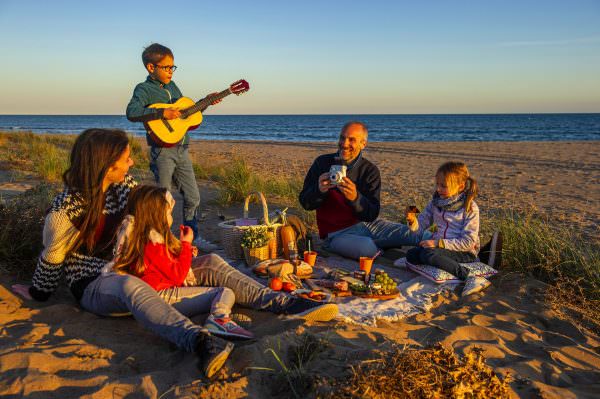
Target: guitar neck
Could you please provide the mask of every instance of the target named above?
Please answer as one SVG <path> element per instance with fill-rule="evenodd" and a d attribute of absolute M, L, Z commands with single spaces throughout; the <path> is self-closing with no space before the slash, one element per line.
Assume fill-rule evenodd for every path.
<path fill-rule="evenodd" d="M 187 117 L 206 108 L 210 105 L 215 101 L 220 100 L 233 93 L 231 91 L 228 87 L 228 89 L 222 91 L 216 94 L 208 96 L 202 99 L 197 102 L 192 106 L 182 111 L 182 117 L 186 118 Z"/>

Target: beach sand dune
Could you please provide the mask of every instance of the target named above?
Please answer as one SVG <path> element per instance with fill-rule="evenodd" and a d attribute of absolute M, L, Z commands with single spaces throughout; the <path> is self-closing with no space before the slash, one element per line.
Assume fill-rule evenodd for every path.
<path fill-rule="evenodd" d="M 339 322 L 304 324 L 267 313 L 235 308 L 235 312 L 252 321 L 250 327 L 257 337 L 256 342 L 239 342 L 223 372 L 215 382 L 207 384 L 196 369 L 196 355 L 181 351 L 144 329 L 130 317 L 104 318 L 82 311 L 66 288 L 62 288 L 46 303 L 24 301 L 10 292 L 10 286 L 17 281 L 8 276 L 0 276 L 0 396 L 10 398 L 161 398 L 243 398 L 291 397 L 285 380 L 259 368 L 282 370 L 273 353 L 289 366 L 291 349 L 305 345 L 307 338 L 321 343 L 313 358 L 303 366 L 308 374 L 339 378 L 349 375 L 349 365 L 370 355 L 373 350 L 387 350 L 395 344 L 425 347 L 439 342 L 461 354 L 480 347 L 488 364 L 502 376 L 510 376 L 510 393 L 512 397 L 594 398 L 600 396 L 600 336 L 561 318 L 547 303 L 547 285 L 529 277 L 505 273 L 495 279 L 492 286 L 482 294 L 462 300 L 454 291 L 435 297 L 433 310 L 395 323 L 381 322 L 375 327 L 358 326 Z M 403 206 L 424 199 L 431 193 L 434 171 L 440 163 L 452 159 L 464 160 L 479 180 L 481 189 L 480 207 L 493 210 L 526 208 L 532 203 L 551 217 L 593 231 L 600 220 L 600 184 L 599 142 L 580 143 L 453 143 L 451 149 L 447 143 L 371 143 L 366 156 L 380 167 L 383 180 L 383 212 L 394 220 Z M 302 176 L 317 155 L 334 150 L 335 143 L 308 144 L 235 142 L 196 142 L 191 146 L 194 156 L 202 166 L 229 162 L 235 155 L 245 158 L 253 168 L 272 174 Z M 215 182 L 202 182 L 203 207 L 209 214 L 204 224 L 217 225 L 217 206 L 209 201 L 215 194 Z M 218 229 L 212 227 L 204 230 L 209 238 L 215 239 Z M 227 212 L 241 213 L 241 204 L 234 204 Z M 205 315 L 199 315 L 193 320 L 202 324 Z"/>
<path fill-rule="evenodd" d="M 517 275 L 509 275 L 496 280 L 485 295 L 462 299 L 454 292 L 440 295 L 433 310 L 397 323 L 382 322 L 376 328 L 341 323 L 303 324 L 267 313 L 235 308 L 250 320 L 258 340 L 249 343 L 239 342 L 225 370 L 213 385 L 209 385 L 199 377 L 195 355 L 181 352 L 141 327 L 130 317 L 104 318 L 82 311 L 64 288 L 46 304 L 25 303 L 8 291 L 9 282 L 4 278 L 0 291 L 0 397 L 54 398 L 157 397 L 171 389 L 165 397 L 183 397 L 187 394 L 203 397 L 288 397 L 285 384 L 274 387 L 272 373 L 248 368 L 263 367 L 281 370 L 270 349 L 289 364 L 288 352 L 291 347 L 304 344 L 308 335 L 322 343 L 322 347 L 304 367 L 309 374 L 338 378 L 349 372 L 348 365 L 367 356 L 372 349 L 387 350 L 394 343 L 425 347 L 439 342 L 461 354 L 480 347 L 488 363 L 500 376 L 510 376 L 511 396 L 568 398 L 595 397 L 600 393 L 600 337 L 559 318 L 544 302 L 545 284 Z M 200 323 L 204 317 L 199 316 L 193 319 Z"/>

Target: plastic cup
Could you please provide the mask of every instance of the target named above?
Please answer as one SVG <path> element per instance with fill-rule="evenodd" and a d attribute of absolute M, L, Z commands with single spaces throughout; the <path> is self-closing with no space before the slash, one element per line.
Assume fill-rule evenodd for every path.
<path fill-rule="evenodd" d="M 316 262 L 317 252 L 313 251 L 304 251 L 303 255 L 304 257 L 304 262 L 308 263 L 309 265 L 314 266 Z"/>
<path fill-rule="evenodd" d="M 365 271 L 367 276 L 369 277 L 373 262 L 373 258 L 369 257 L 360 257 L 359 262 L 359 269 Z"/>

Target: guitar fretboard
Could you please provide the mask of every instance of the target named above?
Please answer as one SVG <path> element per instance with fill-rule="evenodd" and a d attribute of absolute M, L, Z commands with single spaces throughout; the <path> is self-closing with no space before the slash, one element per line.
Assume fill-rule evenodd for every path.
<path fill-rule="evenodd" d="M 181 117 L 186 118 L 191 115 L 206 108 L 210 105 L 215 101 L 222 99 L 228 95 L 232 94 L 231 90 L 228 88 L 216 94 L 208 96 L 202 99 L 197 102 L 192 106 L 186 109 L 181 111 Z"/>

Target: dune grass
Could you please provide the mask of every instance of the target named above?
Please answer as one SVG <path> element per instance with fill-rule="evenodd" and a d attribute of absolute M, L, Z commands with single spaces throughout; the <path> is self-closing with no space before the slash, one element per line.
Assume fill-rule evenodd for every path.
<path fill-rule="evenodd" d="M 130 151 L 130 155 L 134 162 L 134 168 L 140 170 L 144 170 L 144 171 L 149 169 L 149 162 L 148 153 L 142 145 L 139 139 L 132 135 L 130 135 L 129 138 Z"/>
<path fill-rule="evenodd" d="M 275 397 L 288 397 L 298 399 L 313 396 L 309 394 L 315 390 L 316 377 L 315 379 L 314 365 L 319 363 L 312 364 L 310 363 L 332 345 L 327 339 L 323 339 L 309 333 L 304 333 L 295 337 L 290 337 L 294 342 L 290 345 L 284 348 L 280 339 L 277 340 L 276 345 L 270 347 L 265 350 L 266 359 L 273 366 L 250 367 L 249 370 L 255 370 L 268 373 L 271 387 L 271 394 Z"/>
<path fill-rule="evenodd" d="M 499 378 L 486 363 L 481 350 L 474 349 L 461 356 L 439 344 L 425 348 L 413 348 L 388 342 L 379 346 L 385 348 L 363 352 L 347 359 L 347 368 L 340 370 L 322 370 L 322 364 L 324 359 L 338 358 L 340 354 L 333 354 L 334 344 L 326 337 L 319 337 L 309 332 L 300 335 L 277 340 L 264 351 L 265 366 L 251 367 L 247 370 L 264 373 L 273 397 L 304 398 L 308 397 L 329 398 L 487 398 L 508 398 L 508 380 Z"/>
<path fill-rule="evenodd" d="M 481 352 L 474 350 L 461 357 L 440 345 L 428 348 L 408 348 L 396 345 L 390 351 L 377 351 L 380 355 L 371 359 L 355 361 L 350 365 L 351 371 L 346 378 L 325 380 L 321 390 L 328 392 L 317 396 L 331 398 L 471 398 L 508 398 L 508 382 L 498 377 L 486 363 Z"/>
<path fill-rule="evenodd" d="M 65 135 L 35 134 L 31 132 L 0 132 L 0 165 L 5 169 L 16 171 L 21 174 L 28 173 L 45 182 L 60 182 L 69 162 L 69 154 L 76 137 L 75 135 Z M 130 136 L 131 155 L 134 161 L 134 169 L 148 169 L 148 156 L 137 138 Z"/>
<path fill-rule="evenodd" d="M 495 228 L 503 233 L 504 242 L 502 254 L 504 269 L 529 274 L 550 285 L 547 297 L 554 309 L 575 321 L 583 320 L 585 325 L 600 332 L 600 249 L 597 242 L 592 242 L 574 226 L 554 222 L 532 211 L 519 213 L 512 211 L 506 211 L 501 213 L 484 218 L 482 230 L 491 232 Z"/>
<path fill-rule="evenodd" d="M 266 176 L 253 171 L 245 160 L 241 158 L 235 158 L 230 163 L 217 167 L 213 167 L 209 169 L 196 165 L 195 169 L 199 176 L 205 176 L 219 183 L 218 192 L 218 201 L 220 206 L 227 206 L 235 202 L 243 201 L 249 192 L 259 191 L 266 195 L 277 197 L 282 200 L 293 201 L 297 201 L 297 197 L 302 187 L 303 182 L 302 177 L 297 175 L 288 177 Z"/>
<path fill-rule="evenodd" d="M 41 184 L 29 190 L 20 195 L 0 204 L 0 245 L 0 272 L 13 275 L 22 278 L 31 278 L 39 255 L 42 249 L 42 237 L 44 218 L 53 198 L 59 192 L 59 186 L 55 184 Z"/>
<path fill-rule="evenodd" d="M 262 192 L 270 202 L 273 199 L 280 202 L 284 202 L 288 206 L 295 209 L 301 218 L 310 225 L 315 226 L 314 213 L 302 210 L 298 201 L 298 196 L 303 186 L 303 176 L 293 175 L 286 177 L 260 174 L 250 168 L 248 162 L 241 158 L 236 158 L 229 163 L 222 165 L 202 165 L 194 163 L 196 178 L 212 180 L 218 183 L 217 202 L 219 206 L 226 207 L 234 203 L 242 202 L 249 193 L 256 191 Z"/>
<path fill-rule="evenodd" d="M 30 173 L 44 181 L 53 182 L 57 182 L 61 180 L 62 174 L 67 167 L 69 150 L 74 140 L 74 136 L 62 135 L 58 136 L 44 135 L 40 135 L 29 132 L 19 132 L 17 133 L 0 133 L 0 161 L 4 168 Z"/>

